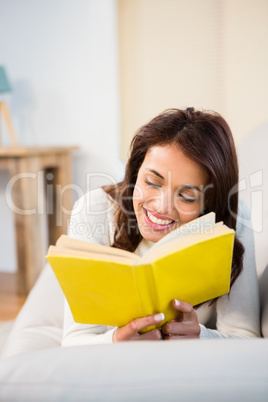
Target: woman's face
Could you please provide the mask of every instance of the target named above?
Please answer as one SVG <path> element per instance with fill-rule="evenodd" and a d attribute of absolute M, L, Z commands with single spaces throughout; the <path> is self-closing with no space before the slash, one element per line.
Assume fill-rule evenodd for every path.
<path fill-rule="evenodd" d="M 155 242 L 159 240 L 169 232 L 186 223 L 198 217 L 204 209 L 204 190 L 208 180 L 205 170 L 195 162 L 187 157 L 175 143 L 174 145 L 156 146 L 149 150 L 139 170 L 133 194 L 133 201 L 134 209 L 141 235 L 146 239 Z"/>

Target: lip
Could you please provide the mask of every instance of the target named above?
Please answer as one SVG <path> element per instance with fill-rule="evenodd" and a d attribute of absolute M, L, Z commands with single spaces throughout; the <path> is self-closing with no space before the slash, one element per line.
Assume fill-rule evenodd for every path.
<path fill-rule="evenodd" d="M 149 212 L 151 214 L 158 219 L 167 220 L 173 220 L 174 222 L 174 219 L 170 218 L 170 217 L 158 214 L 158 213 L 147 208 L 144 208 L 144 210 Z"/>
<path fill-rule="evenodd" d="M 148 209 L 145 209 L 143 206 L 144 218 L 144 219 L 147 225 L 149 225 L 152 229 L 156 230 L 161 231 L 165 230 L 173 226 L 176 222 L 174 219 L 170 224 L 166 225 L 161 225 L 154 223 L 149 219 L 147 215 L 147 211 L 151 214 L 158 219 L 166 220 L 170 220 L 171 218 L 161 215 L 155 212 Z"/>

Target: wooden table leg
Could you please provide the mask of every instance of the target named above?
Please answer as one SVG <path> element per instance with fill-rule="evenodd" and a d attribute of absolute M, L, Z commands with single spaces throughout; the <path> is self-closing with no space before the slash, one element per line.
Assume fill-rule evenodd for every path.
<path fill-rule="evenodd" d="M 49 198 L 47 195 L 47 201 L 50 206 L 48 213 L 48 222 L 49 240 L 50 244 L 55 244 L 61 234 L 67 234 L 68 228 L 68 220 L 70 216 L 73 205 L 72 175 L 71 168 L 71 156 L 69 152 L 68 154 L 62 154 L 57 156 L 57 167 L 50 169 L 48 169 L 46 174 L 47 192 L 54 193 Z M 49 188 L 53 183 L 53 192 Z"/>
<path fill-rule="evenodd" d="M 14 213 L 15 223 L 18 275 L 18 290 L 20 294 L 27 294 L 34 284 L 44 265 L 43 235 L 42 224 L 44 210 L 39 211 L 40 201 L 40 197 L 44 196 L 40 182 L 40 165 L 38 156 L 30 158 L 14 159 L 12 173 L 12 177 L 9 183 L 9 190 L 11 194 L 12 204 L 12 208 Z"/>
<path fill-rule="evenodd" d="M 54 153 L 48 152 L 24 155 L 12 156 L 0 164 L 1 168 L 9 169 L 11 177 L 8 184 L 6 194 L 9 207 L 14 214 L 18 273 L 18 292 L 22 295 L 26 295 L 31 289 L 44 266 L 46 250 L 48 244 L 55 244 L 60 235 L 67 232 L 68 220 L 70 216 L 73 205 L 73 194 L 71 168 L 71 154 L 69 150 L 66 152 Z M 45 238 L 46 230 L 46 223 L 48 223 L 48 239 Z"/>

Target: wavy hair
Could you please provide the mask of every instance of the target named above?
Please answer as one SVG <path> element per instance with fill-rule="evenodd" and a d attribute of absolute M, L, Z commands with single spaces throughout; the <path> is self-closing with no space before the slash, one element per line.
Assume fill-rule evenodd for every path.
<path fill-rule="evenodd" d="M 174 109 L 168 109 L 140 128 L 136 133 L 131 143 L 130 152 L 123 181 L 115 185 L 103 188 L 109 194 L 118 206 L 115 219 L 116 225 L 113 247 L 119 248 L 130 251 L 135 251 L 142 239 L 134 212 L 132 197 L 139 170 L 148 151 L 155 146 L 164 146 L 170 144 L 177 144 L 186 155 L 205 169 L 209 177 L 210 188 L 205 192 L 205 200 L 206 212 L 215 211 L 217 221 L 223 221 L 226 225 L 235 230 L 238 207 L 238 191 L 234 191 L 230 197 L 232 189 L 236 188 L 238 181 L 238 164 L 234 141 L 229 126 L 220 114 L 210 111 L 198 111 L 193 108 L 187 108 L 186 110 Z M 231 287 L 242 270 L 244 247 L 236 236 L 234 247 L 231 277 Z M 210 301 L 212 305 L 217 299 L 216 298 Z"/>

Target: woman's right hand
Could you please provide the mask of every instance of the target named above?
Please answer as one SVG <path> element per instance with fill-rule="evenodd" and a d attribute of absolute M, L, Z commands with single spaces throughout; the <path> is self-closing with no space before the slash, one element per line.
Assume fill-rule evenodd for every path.
<path fill-rule="evenodd" d="M 126 325 L 122 327 L 117 328 L 114 332 L 113 337 L 113 342 L 131 341 L 136 340 L 162 340 L 162 335 L 160 329 L 154 329 L 145 333 L 141 334 L 138 332 L 149 326 L 157 324 L 164 320 L 164 316 L 163 312 L 158 314 L 152 315 L 141 318 L 137 318 Z"/>

